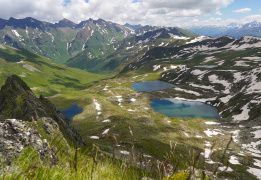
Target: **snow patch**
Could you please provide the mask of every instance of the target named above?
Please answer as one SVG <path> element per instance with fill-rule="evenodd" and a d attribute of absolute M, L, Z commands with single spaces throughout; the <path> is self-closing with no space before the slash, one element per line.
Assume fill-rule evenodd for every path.
<path fill-rule="evenodd" d="M 234 78 L 234 83 L 236 83 L 244 79 L 246 77 L 242 76 L 242 73 L 241 72 L 237 72 L 233 74 Z"/>
<path fill-rule="evenodd" d="M 205 123 L 205 124 L 210 125 L 219 125 L 221 123 L 210 121 L 206 122 Z"/>
<path fill-rule="evenodd" d="M 218 168 L 220 171 L 232 172 L 234 170 L 231 168 L 226 166 L 223 166 Z"/>
<path fill-rule="evenodd" d="M 15 30 L 11 30 L 15 36 L 19 37 L 17 38 L 21 37 L 19 33 Z"/>
<path fill-rule="evenodd" d="M 261 129 L 253 132 L 250 132 L 256 136 L 253 138 L 261 138 Z"/>
<path fill-rule="evenodd" d="M 198 138 L 204 138 L 202 136 L 198 135 L 194 136 Z"/>
<path fill-rule="evenodd" d="M 106 90 L 104 91 L 108 90 L 109 85 L 108 87 L 107 84 L 103 90 Z"/>
<path fill-rule="evenodd" d="M 185 131 L 184 133 L 186 137 L 190 137 Z"/>
<path fill-rule="evenodd" d="M 135 46 L 130 46 L 132 47 L 126 47 L 126 50 L 128 50 L 134 47 Z"/>
<path fill-rule="evenodd" d="M 195 43 L 196 42 L 200 42 L 207 39 L 212 39 L 210 37 L 206 36 L 201 36 L 197 37 L 188 42 L 186 42 L 186 44 Z"/>
<path fill-rule="evenodd" d="M 54 41 L 54 36 L 49 32 L 45 32 L 51 37 L 52 41 L 53 43 Z"/>
<path fill-rule="evenodd" d="M 164 42 L 162 42 L 162 43 L 157 46 L 163 46 L 164 44 Z"/>
<path fill-rule="evenodd" d="M 234 130 L 236 131 L 231 131 L 232 137 L 234 142 L 237 143 L 239 142 L 238 137 L 240 130 Z"/>
<path fill-rule="evenodd" d="M 261 126 L 256 126 L 254 127 L 251 128 L 257 129 L 261 129 Z"/>
<path fill-rule="evenodd" d="M 219 134 L 223 135 L 223 134 L 217 131 L 221 131 L 217 129 L 212 130 L 208 129 L 204 131 L 203 132 L 209 137 L 215 136 Z"/>
<path fill-rule="evenodd" d="M 227 96 L 220 98 L 221 102 L 226 103 L 234 96 L 231 95 L 227 95 Z"/>
<path fill-rule="evenodd" d="M 222 84 L 225 88 L 224 94 L 225 93 L 227 94 L 231 92 L 230 91 L 231 84 L 225 80 L 220 80 L 217 75 L 213 74 L 215 75 L 212 75 L 208 77 L 209 81 L 213 83 L 217 83 Z"/>
<path fill-rule="evenodd" d="M 159 70 L 158 69 L 162 66 L 160 65 L 153 65 L 153 71 Z"/>
<path fill-rule="evenodd" d="M 190 38 L 183 36 L 178 36 L 171 33 L 168 33 L 171 38 L 183 40 L 181 39 L 186 40 L 190 39 Z"/>
<path fill-rule="evenodd" d="M 236 156 L 232 155 L 233 156 L 230 156 L 229 162 L 232 164 L 236 165 L 236 164 L 240 165 L 242 163 L 239 163 L 238 158 Z"/>
<path fill-rule="evenodd" d="M 88 138 L 93 139 L 99 140 L 98 139 L 100 138 L 97 136 L 91 136 Z"/>
<path fill-rule="evenodd" d="M 102 114 L 101 109 L 101 105 L 96 101 L 98 100 L 94 99 L 94 104 L 97 111 L 97 115 L 98 115 Z M 97 117 L 98 119 L 98 116 Z"/>
<path fill-rule="evenodd" d="M 190 72 L 192 73 L 190 74 L 197 75 L 195 76 L 203 74 L 207 72 L 206 70 L 204 71 L 197 69 L 194 70 Z"/>
<path fill-rule="evenodd" d="M 234 115 L 232 116 L 233 120 L 237 121 L 248 120 L 249 116 L 250 109 L 248 108 L 249 104 L 248 102 L 247 104 L 246 104 L 241 108 L 242 112 L 240 114 L 236 115 Z"/>
<path fill-rule="evenodd" d="M 110 129 L 109 128 L 105 130 L 104 131 L 102 134 L 104 136 L 108 133 Z"/>
<path fill-rule="evenodd" d="M 254 165 L 260 167 L 261 169 L 261 160 L 255 159 L 254 158 L 255 163 L 254 161 Z"/>
<path fill-rule="evenodd" d="M 222 65 L 224 64 L 225 60 L 221 60 L 217 65 L 221 66 Z"/>
<path fill-rule="evenodd" d="M 246 65 L 246 61 L 241 61 L 243 60 L 239 61 L 236 61 L 235 65 L 233 66 L 251 66 L 247 64 Z"/>
<path fill-rule="evenodd" d="M 212 61 L 216 59 L 214 56 L 209 56 L 208 58 L 207 56 L 203 62 L 204 63 Z"/>
<path fill-rule="evenodd" d="M 111 120 L 110 119 L 106 119 L 106 120 L 101 121 L 104 123 L 111 123 Z"/>
<path fill-rule="evenodd" d="M 255 141 L 257 142 L 252 142 L 249 144 L 242 144 L 242 147 L 247 150 L 250 151 L 253 156 L 257 157 L 261 157 L 260 152 L 258 149 L 258 147 L 261 143 L 261 141 Z"/>
<path fill-rule="evenodd" d="M 209 86 L 199 85 L 191 83 L 188 85 L 195 87 L 203 89 L 207 89 L 211 90 L 215 92 L 220 92 L 216 90 L 215 90 L 213 86 Z"/>
<path fill-rule="evenodd" d="M 171 65 L 170 68 L 171 69 L 176 69 L 178 66 Z"/>
<path fill-rule="evenodd" d="M 133 102 L 137 100 L 135 98 L 131 98 L 131 99 L 129 100 Z"/>
<path fill-rule="evenodd" d="M 256 168 L 249 167 L 249 169 L 247 169 L 248 172 L 254 175 L 259 179 L 261 179 L 261 170 Z"/>
<path fill-rule="evenodd" d="M 127 151 L 120 151 L 120 153 L 125 155 L 129 155 L 129 152 Z"/>
<path fill-rule="evenodd" d="M 175 90 L 184 92 L 189 94 L 193 94 L 197 96 L 199 96 L 202 95 L 197 92 L 190 90 L 183 89 L 176 87 L 174 87 Z"/>

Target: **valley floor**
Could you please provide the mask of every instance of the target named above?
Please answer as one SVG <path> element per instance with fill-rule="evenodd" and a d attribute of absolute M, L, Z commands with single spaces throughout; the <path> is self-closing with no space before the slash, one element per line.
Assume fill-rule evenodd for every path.
<path fill-rule="evenodd" d="M 227 121 L 219 120 L 209 120 L 197 118 L 169 118 L 154 111 L 149 105 L 150 101 L 155 97 L 162 98 L 166 98 L 173 97 L 173 94 L 169 94 L 163 91 L 151 92 L 137 92 L 131 88 L 132 82 L 138 82 L 159 79 L 160 73 L 136 74 L 130 72 L 126 74 L 112 79 L 100 81 L 89 88 L 81 91 L 71 91 L 66 94 L 60 94 L 50 98 L 61 110 L 75 102 L 84 109 L 83 113 L 78 115 L 73 118 L 73 125 L 80 133 L 89 145 L 95 144 L 104 152 L 111 156 L 115 155 L 129 159 L 130 155 L 139 156 L 142 152 L 147 162 L 158 159 L 162 161 L 171 151 L 171 147 L 175 147 L 175 155 L 181 169 L 188 168 L 192 163 L 191 159 L 194 154 L 201 153 L 200 159 L 198 164 L 198 168 L 206 168 L 211 171 L 217 170 L 219 177 L 225 177 L 236 178 L 240 176 L 244 179 L 255 179 L 255 176 L 260 177 L 261 160 L 258 153 L 254 154 L 246 149 L 247 144 L 240 144 L 238 136 L 241 129 L 246 129 L 242 126 L 236 126 Z M 256 148 L 258 144 L 253 145 L 248 150 Z M 231 136 L 233 140 L 230 141 Z M 223 155 L 225 149 L 225 155 Z"/>

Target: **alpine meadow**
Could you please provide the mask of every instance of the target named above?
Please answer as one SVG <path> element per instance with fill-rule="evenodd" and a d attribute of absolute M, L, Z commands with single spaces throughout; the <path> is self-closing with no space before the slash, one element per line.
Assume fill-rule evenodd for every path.
<path fill-rule="evenodd" d="M 137 0 L 57 0 L 57 2 L 46 0 L 34 1 L 0 0 L 0 162 L 0 179 L 7 179 L 104 180 L 102 179 L 155 180 L 217 180 L 221 179 L 236 180 L 261 180 L 261 10 L 261 4 L 256 0 L 243 1 L 239 0 L 207 1 L 197 0 Z"/>

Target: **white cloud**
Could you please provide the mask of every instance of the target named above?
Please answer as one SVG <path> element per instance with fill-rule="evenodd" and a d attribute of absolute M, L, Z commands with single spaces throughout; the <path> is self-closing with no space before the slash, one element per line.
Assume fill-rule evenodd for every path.
<path fill-rule="evenodd" d="M 219 11 L 218 10 L 215 14 L 219 16 L 220 16 L 224 15 Z"/>
<path fill-rule="evenodd" d="M 251 9 L 249 8 L 242 8 L 244 9 L 235 10 L 231 12 L 238 13 L 247 13 L 251 11 Z"/>
<path fill-rule="evenodd" d="M 0 17 L 3 18 L 8 19 L 9 17 L 22 18 L 29 17 L 33 17 L 37 19 L 49 21 L 54 21 L 62 18 L 62 14 L 63 8 L 62 3 L 63 5 L 63 0 L 58 0 L 52 1 L 54 0 L 43 0 L 39 1 L 31 0 L 7 0 L 9 1 L 4 0 L 0 0 L 0 5 L 1 3 L 0 10 Z"/>
<path fill-rule="evenodd" d="M 240 22 L 244 23 L 242 24 L 248 23 L 254 21 L 256 21 L 261 22 L 261 15 L 249 15 L 251 16 L 247 16 L 240 19 Z"/>
<path fill-rule="evenodd" d="M 254 21 L 256 21 L 261 22 L 261 14 L 259 15 L 251 15 L 243 17 L 239 19 L 228 19 L 214 18 L 210 18 L 206 20 L 201 21 L 197 19 L 197 20 L 194 19 L 189 22 L 181 24 L 182 27 L 199 26 L 210 26 L 208 25 L 215 26 L 228 26 L 228 25 L 233 23 L 238 24 L 238 26 Z"/>
<path fill-rule="evenodd" d="M 111 21 L 123 24 L 123 23 L 142 24 L 174 26 L 179 21 L 183 21 L 187 19 L 193 18 L 214 12 L 219 12 L 219 9 L 227 7 L 230 4 L 235 0 L 174 0 L 139 0 L 134 2 L 133 0 L 90 0 L 87 2 L 84 0 L 71 0 L 65 7 L 64 4 L 65 0 L 38 0 L 40 1 L 32 0 L 0 0 L 0 17 L 7 19 L 10 17 L 20 18 L 31 17 L 42 20 L 53 22 L 57 22 L 63 18 L 66 18 L 75 22 L 86 20 L 90 18 L 96 19 L 100 18 Z"/>

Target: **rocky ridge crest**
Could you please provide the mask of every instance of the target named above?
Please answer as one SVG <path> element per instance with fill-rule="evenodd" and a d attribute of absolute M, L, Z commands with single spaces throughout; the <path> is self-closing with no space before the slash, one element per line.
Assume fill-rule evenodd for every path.
<path fill-rule="evenodd" d="M 60 112 L 58 108 L 42 95 L 38 99 L 31 90 L 21 78 L 13 74 L 12 76 L 8 77 L 5 83 L 0 90 L 0 136 L 1 134 L 0 145 L 0 154 L 4 155 L 8 159 L 12 159 L 13 156 L 19 155 L 26 146 L 31 146 L 40 154 L 40 158 L 43 159 L 47 156 L 52 157 L 52 160 L 56 161 L 56 157 L 54 152 L 48 145 L 47 140 L 42 138 L 38 131 L 40 131 L 47 135 L 55 135 L 59 134 L 64 141 L 65 139 L 67 146 L 69 142 L 76 143 L 81 146 L 85 146 L 85 142 L 77 131 L 73 127 L 70 123 L 70 120 Z M 29 125 L 30 123 L 35 125 L 36 129 Z"/>

